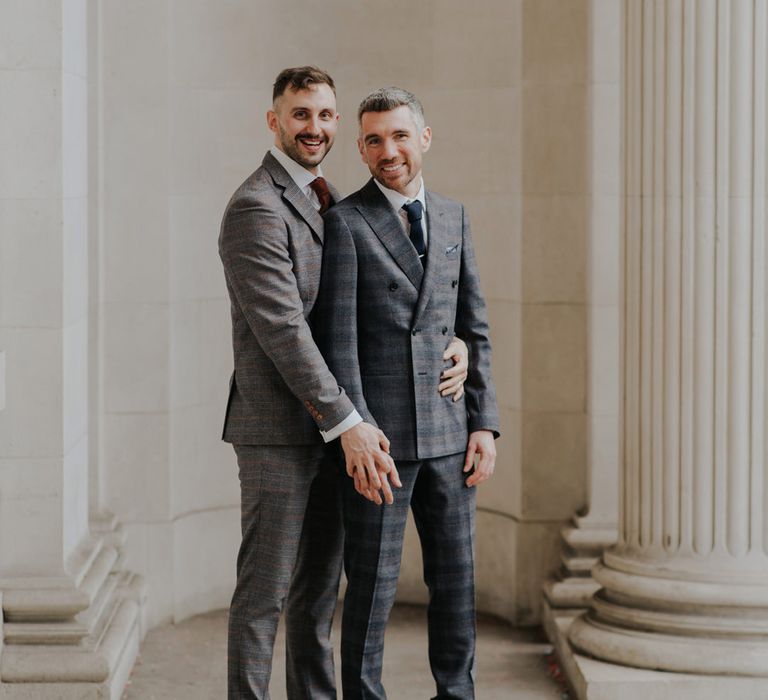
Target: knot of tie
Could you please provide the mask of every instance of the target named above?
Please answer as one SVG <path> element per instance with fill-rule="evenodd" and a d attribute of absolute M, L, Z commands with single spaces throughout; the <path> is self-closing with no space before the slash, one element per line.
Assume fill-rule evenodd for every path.
<path fill-rule="evenodd" d="M 403 205 L 403 208 L 406 212 L 409 223 L 413 224 L 416 221 L 420 221 L 423 216 L 423 210 L 421 202 L 418 199 Z"/>
<path fill-rule="evenodd" d="M 328 210 L 333 202 L 331 194 L 326 181 L 323 177 L 318 177 L 310 183 L 310 186 L 317 196 L 320 206 L 319 212 L 322 214 Z"/>

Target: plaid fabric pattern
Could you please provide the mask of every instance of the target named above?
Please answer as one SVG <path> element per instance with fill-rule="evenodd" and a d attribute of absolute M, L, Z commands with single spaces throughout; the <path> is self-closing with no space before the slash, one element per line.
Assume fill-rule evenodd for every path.
<path fill-rule="evenodd" d="M 395 503 L 390 506 L 376 506 L 355 493 L 351 479 L 342 477 L 342 491 L 345 531 L 344 562 L 348 583 L 344 604 L 342 627 L 342 680 L 345 700 L 378 700 L 387 698 L 381 680 L 385 628 L 395 597 L 408 509 L 412 508 L 423 551 L 424 578 L 430 592 L 428 612 L 430 665 L 440 700 L 474 698 L 475 619 L 474 580 L 475 490 L 464 485 L 463 453 L 445 457 L 397 464 L 403 485 L 395 494 Z"/>
<path fill-rule="evenodd" d="M 320 289 L 312 318 L 313 332 L 331 371 L 364 419 L 379 426 L 391 441 L 391 454 L 395 460 L 415 461 L 457 453 L 466 449 L 468 432 L 483 429 L 499 432 L 499 419 L 495 391 L 491 376 L 491 350 L 486 309 L 481 290 L 468 217 L 460 204 L 430 191 L 426 192 L 429 239 L 426 270 L 422 266 L 397 214 L 372 180 L 365 187 L 340 202 L 325 215 L 325 238 Z M 441 357 L 454 334 L 466 342 L 471 359 L 464 397 L 457 403 L 437 392 L 442 369 L 452 364 Z"/>
<path fill-rule="evenodd" d="M 241 519 L 242 541 L 237 561 L 237 582 L 230 608 L 228 666 L 228 700 L 258 699 L 267 700 L 275 635 L 281 611 L 285 610 L 287 640 L 286 663 L 288 700 L 319 700 L 336 698 L 330 630 L 337 598 L 342 556 L 342 531 L 337 461 L 325 458 L 323 446 L 236 446 L 241 488 Z"/>
<path fill-rule="evenodd" d="M 271 154 L 267 152 L 262 165 L 234 193 L 224 213 L 219 239 L 219 248 L 231 304 L 234 371 L 231 379 L 223 435 L 225 441 L 241 445 L 295 445 L 322 444 L 318 429 L 330 430 L 353 411 L 353 404 L 339 387 L 316 346 L 307 320 L 314 306 L 320 280 L 323 244 L 323 220 L 287 172 Z M 339 194 L 329 185 L 332 197 Z"/>

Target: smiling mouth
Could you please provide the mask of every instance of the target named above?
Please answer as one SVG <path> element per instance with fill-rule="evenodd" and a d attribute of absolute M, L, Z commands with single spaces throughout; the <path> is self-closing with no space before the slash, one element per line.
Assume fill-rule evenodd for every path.
<path fill-rule="evenodd" d="M 382 165 L 381 169 L 384 173 L 391 174 L 396 173 L 404 167 L 403 163 L 398 164 L 383 166 Z"/>
<path fill-rule="evenodd" d="M 324 140 L 320 138 L 298 137 L 298 141 L 305 147 L 309 150 L 315 151 L 320 149 L 320 148 L 324 142 Z"/>

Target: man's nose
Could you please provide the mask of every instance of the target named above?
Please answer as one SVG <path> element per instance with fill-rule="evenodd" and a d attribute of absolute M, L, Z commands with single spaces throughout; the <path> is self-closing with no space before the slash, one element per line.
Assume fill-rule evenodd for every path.
<path fill-rule="evenodd" d="M 388 139 L 383 142 L 382 149 L 382 156 L 387 159 L 393 158 L 397 155 L 397 151 L 394 142 Z"/>
<path fill-rule="evenodd" d="M 320 133 L 320 125 L 318 116 L 312 116 L 309 121 L 309 127 L 313 135 Z"/>

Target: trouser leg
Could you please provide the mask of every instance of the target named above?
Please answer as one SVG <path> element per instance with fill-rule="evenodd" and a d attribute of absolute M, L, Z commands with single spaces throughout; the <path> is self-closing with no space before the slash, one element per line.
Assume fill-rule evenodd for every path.
<path fill-rule="evenodd" d="M 330 637 L 332 621 L 338 597 L 338 591 L 342 562 L 343 528 L 341 518 L 340 478 L 338 453 L 334 452 L 326 456 L 319 472 L 312 483 L 304 519 L 297 560 L 286 604 L 286 679 L 289 700 L 309 700 L 336 699 L 336 692 L 333 653 Z"/>
<path fill-rule="evenodd" d="M 241 518 L 242 540 L 237 561 L 237 581 L 230 608 L 228 662 L 228 700 L 256 699 L 267 700 L 275 635 L 280 615 L 289 587 L 299 546 L 304 516 L 312 481 L 318 470 L 322 456 L 322 448 L 318 446 L 235 446 L 238 460 L 241 489 Z"/>
<path fill-rule="evenodd" d="M 342 476 L 342 493 L 345 531 L 344 564 L 348 581 L 343 610 L 341 651 L 342 655 L 342 681 L 345 700 L 383 700 L 386 696 L 381 680 L 385 628 L 394 601 L 400 565 L 404 532 L 413 485 L 418 468 L 418 463 L 400 462 L 397 466 L 404 487 L 394 490 L 394 504 L 377 506 L 356 493 L 350 477 Z"/>
<path fill-rule="evenodd" d="M 430 664 L 437 688 L 436 700 L 473 700 L 474 694 L 475 636 L 474 544 L 476 488 L 467 488 L 464 482 L 466 476 L 462 471 L 465 455 L 459 454 L 423 461 L 414 488 L 411 503 L 423 553 L 424 579 L 430 593 L 428 612 L 429 652 Z"/>

